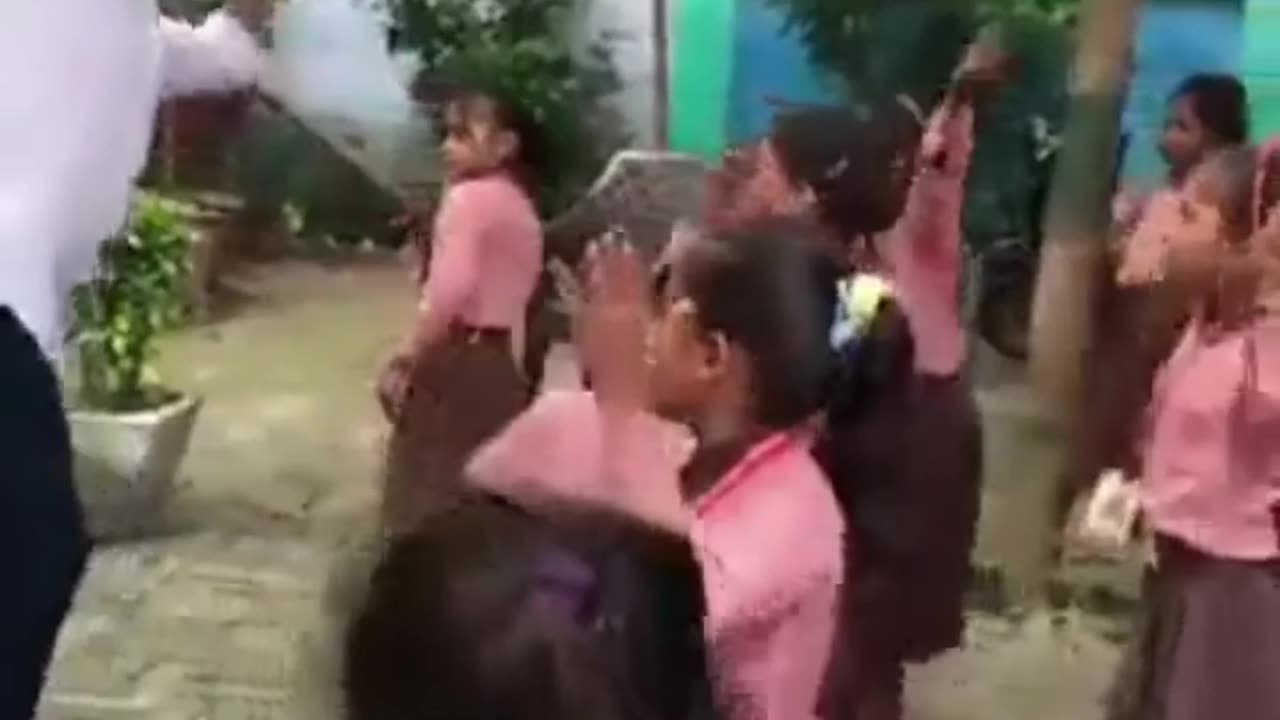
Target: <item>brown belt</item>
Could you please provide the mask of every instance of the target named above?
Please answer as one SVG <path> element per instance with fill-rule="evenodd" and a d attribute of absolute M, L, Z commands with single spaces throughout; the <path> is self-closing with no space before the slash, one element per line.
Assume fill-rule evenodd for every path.
<path fill-rule="evenodd" d="M 462 323 L 455 323 L 450 326 L 449 335 L 450 339 L 463 342 L 467 344 L 476 344 L 484 342 L 494 342 L 509 343 L 511 338 L 511 331 L 506 328 L 482 327 L 474 326 Z"/>

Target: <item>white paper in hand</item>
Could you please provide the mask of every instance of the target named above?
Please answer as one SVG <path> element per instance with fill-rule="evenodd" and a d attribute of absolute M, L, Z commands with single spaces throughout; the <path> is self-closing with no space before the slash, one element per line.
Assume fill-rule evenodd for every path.
<path fill-rule="evenodd" d="M 1102 474 L 1090 498 L 1078 531 L 1079 538 L 1092 548 L 1117 554 L 1125 551 L 1133 537 L 1140 510 L 1140 499 L 1136 484 L 1127 480 L 1119 470 L 1109 470 Z"/>

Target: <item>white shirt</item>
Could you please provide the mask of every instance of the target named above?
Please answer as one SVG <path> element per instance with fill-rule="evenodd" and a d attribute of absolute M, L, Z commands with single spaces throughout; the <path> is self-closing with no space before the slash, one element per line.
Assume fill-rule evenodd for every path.
<path fill-rule="evenodd" d="M 224 93 L 256 84 L 261 69 L 260 53 L 253 37 L 233 18 L 217 12 L 198 27 L 160 17 L 154 0 L 4 0 L 0 2 L 0 194 L 0 304 L 9 306 L 52 358 L 59 356 L 65 332 L 71 289 L 91 276 L 100 243 L 124 226 L 134 181 L 144 167 L 161 98 L 198 93 Z"/>

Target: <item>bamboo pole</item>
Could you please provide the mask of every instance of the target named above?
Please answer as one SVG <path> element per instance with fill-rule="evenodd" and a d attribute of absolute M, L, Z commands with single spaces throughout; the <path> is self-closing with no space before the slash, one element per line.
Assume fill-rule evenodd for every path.
<path fill-rule="evenodd" d="M 658 149 L 665 150 L 670 146 L 670 33 L 668 0 L 653 0 L 654 93 L 655 133 L 655 142 Z"/>
<path fill-rule="evenodd" d="M 1024 423 L 1028 441 L 1047 448 L 1039 460 L 1024 468 L 1026 488 L 1019 511 L 1025 511 L 1025 536 L 1008 568 L 1016 592 L 1025 601 L 1039 601 L 1056 566 L 1056 549 L 1061 531 L 1057 509 L 1081 416 L 1085 365 L 1092 343 L 1095 300 L 1110 222 L 1111 184 L 1120 136 L 1120 123 L 1127 92 L 1133 44 L 1140 16 L 1141 0 L 1083 0 L 1064 145 L 1051 187 L 1031 327 L 1031 377 L 1036 399 L 1036 413 Z"/>

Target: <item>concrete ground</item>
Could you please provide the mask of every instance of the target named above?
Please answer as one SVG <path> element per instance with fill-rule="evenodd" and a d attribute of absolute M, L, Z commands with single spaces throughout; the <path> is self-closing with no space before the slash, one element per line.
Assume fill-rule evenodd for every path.
<path fill-rule="evenodd" d="M 165 342 L 161 372 L 172 385 L 203 396 L 206 402 L 181 479 L 180 490 L 157 525 L 161 536 L 147 542 L 99 549 L 62 638 L 40 717 L 44 720 L 338 718 L 332 643 L 336 637 L 331 578 L 371 532 L 384 427 L 371 397 L 373 373 L 403 327 L 413 303 L 408 272 L 390 256 L 366 255 L 328 263 L 296 260 L 247 269 L 234 280 L 235 300 L 225 320 L 182 332 Z M 1088 720 L 1101 717 L 1099 702 L 1119 654 L 1097 619 L 1075 612 L 1020 620 L 975 615 L 967 648 L 911 674 L 911 717 L 920 720 Z M 984 545 L 1017 542 L 1006 518 L 1017 518 L 1017 468 L 989 486 Z M 998 395 L 1016 372 L 1002 370 L 990 385 Z"/>

